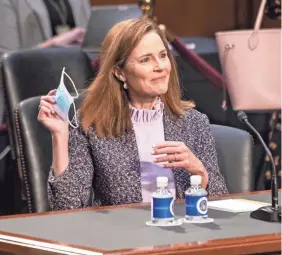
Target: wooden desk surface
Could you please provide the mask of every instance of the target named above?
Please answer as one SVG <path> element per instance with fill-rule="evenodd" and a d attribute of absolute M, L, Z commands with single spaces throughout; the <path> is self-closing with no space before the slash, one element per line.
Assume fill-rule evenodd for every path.
<path fill-rule="evenodd" d="M 130 255 L 153 254 L 158 255 L 162 254 L 166 255 L 187 254 L 199 254 L 203 255 L 208 254 L 227 255 L 236 254 L 252 254 L 272 252 L 276 252 L 280 255 L 281 247 L 281 231 L 268 234 L 263 234 L 244 236 L 231 238 L 210 240 L 198 242 L 190 242 L 176 243 L 165 245 L 160 245 L 137 248 L 112 250 L 93 249 L 88 247 L 84 247 L 75 245 L 71 245 L 67 243 L 56 242 L 45 239 L 22 235 L 11 232 L 4 232 L 0 227 L 0 251 L 8 252 L 11 254 L 45 255 L 56 254 L 87 254 L 100 255 L 104 254 L 121 255 L 121 254 Z M 102 210 L 110 210 L 110 211 L 121 208 L 138 208 L 148 206 L 148 204 L 130 204 L 132 205 L 112 206 L 108 207 L 90 208 L 78 210 L 63 211 L 55 212 L 6 216 L 0 217 L 0 221 L 7 219 L 21 219 L 27 217 L 35 219 L 35 217 L 47 215 L 66 215 L 75 212 L 82 212 Z M 236 194 L 224 196 L 224 197 L 243 196 L 254 194 L 265 194 L 270 192 L 268 191 L 262 191 L 243 194 Z M 37 243 L 26 244 L 24 240 L 33 241 Z M 261 221 L 257 221 L 258 227 Z M 63 251 L 63 249 L 68 249 L 67 251 Z M 121 235 L 123 234 L 121 230 Z"/>

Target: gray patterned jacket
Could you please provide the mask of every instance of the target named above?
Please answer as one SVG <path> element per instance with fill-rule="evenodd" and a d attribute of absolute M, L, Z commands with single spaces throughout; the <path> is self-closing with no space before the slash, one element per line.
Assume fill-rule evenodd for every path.
<path fill-rule="evenodd" d="M 60 210 L 86 207 L 100 205 L 111 205 L 142 202 L 141 180 L 140 173 L 140 163 L 134 130 L 129 131 L 121 137 L 115 138 L 100 138 L 95 135 L 95 129 L 91 127 L 86 135 L 81 128 L 75 129 L 71 129 L 69 140 L 69 155 L 70 161 L 68 167 L 61 176 L 54 178 L 52 168 L 48 180 L 48 193 L 50 205 L 53 210 Z M 185 110 L 185 115 L 177 119 L 164 110 L 164 129 L 166 141 L 183 141 L 190 149 L 202 162 L 206 168 L 209 176 L 208 191 L 209 195 L 215 195 L 228 193 L 224 179 L 219 170 L 217 160 L 217 156 L 215 148 L 214 139 L 211 135 L 210 126 L 207 116 L 193 109 Z M 184 192 L 189 186 L 190 174 L 182 168 L 173 169 L 177 198 L 184 198 Z"/>

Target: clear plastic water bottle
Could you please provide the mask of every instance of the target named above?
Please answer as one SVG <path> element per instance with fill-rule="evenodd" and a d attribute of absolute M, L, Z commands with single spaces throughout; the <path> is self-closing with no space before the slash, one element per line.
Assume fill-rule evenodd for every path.
<path fill-rule="evenodd" d="M 186 213 L 185 218 L 188 220 L 196 220 L 207 219 L 208 217 L 207 193 L 207 191 L 201 187 L 201 183 L 202 179 L 201 176 L 197 175 L 192 175 L 190 178 L 190 182 L 191 186 L 185 191 L 185 201 Z"/>
<path fill-rule="evenodd" d="M 174 215 L 173 211 L 174 199 L 173 195 L 167 187 L 168 185 L 168 178 L 166 177 L 157 177 L 157 188 L 156 192 L 154 192 L 152 196 L 151 211 L 151 215 L 152 221 L 156 223 L 161 222 L 163 223 L 168 222 L 173 222 L 174 220 Z"/>

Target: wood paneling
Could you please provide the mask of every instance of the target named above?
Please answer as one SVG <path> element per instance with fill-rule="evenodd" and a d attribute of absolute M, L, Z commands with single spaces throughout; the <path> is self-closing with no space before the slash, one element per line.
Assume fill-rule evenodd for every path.
<path fill-rule="evenodd" d="M 205 1 L 185 0 L 186 1 L 180 0 L 163 0 L 158 2 L 155 13 L 158 18 L 159 23 L 163 23 L 178 35 L 183 36 L 213 36 L 215 31 L 228 29 L 234 27 L 235 18 L 233 9 L 234 9 L 235 4 L 234 4 L 236 0 L 217 0 L 215 5 L 215 1 L 203 0 Z M 229 14 L 227 15 L 222 15 L 222 10 Z"/>
<path fill-rule="evenodd" d="M 215 32 L 239 28 L 244 29 L 253 27 L 254 21 L 260 0 L 183 0 L 156 0 L 155 15 L 158 19 L 158 23 L 163 23 L 175 33 L 181 36 L 206 36 L 210 37 L 214 35 Z M 137 0 L 92 0 L 93 5 L 124 4 L 137 3 Z M 275 21 L 265 18 L 263 22 L 263 27 L 281 27 L 280 21 Z"/>

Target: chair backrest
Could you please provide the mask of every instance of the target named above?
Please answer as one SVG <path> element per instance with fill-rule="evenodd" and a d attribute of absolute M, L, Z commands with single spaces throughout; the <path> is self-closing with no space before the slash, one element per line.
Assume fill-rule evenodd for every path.
<path fill-rule="evenodd" d="M 0 125 L 2 124 L 4 113 L 4 102 L 3 87 L 2 75 L 1 71 L 0 72 Z M 1 70 L 3 55 L 1 53 L 0 56 L 0 70 Z"/>
<path fill-rule="evenodd" d="M 219 163 L 220 170 L 223 175 L 224 176 L 230 193 L 240 193 L 254 191 L 255 187 L 255 175 L 252 168 L 252 162 L 253 140 L 251 135 L 247 132 L 236 128 L 218 125 L 211 125 L 211 130 L 215 140 Z"/>
<path fill-rule="evenodd" d="M 78 90 L 83 90 L 90 84 L 94 73 L 91 65 L 91 61 L 84 52 L 78 49 L 68 48 L 48 48 L 44 49 L 34 49 L 16 52 L 5 56 L 2 65 L 3 85 L 8 118 L 9 126 L 12 130 L 12 133 L 15 137 L 15 127 L 14 112 L 18 103 L 25 99 L 36 96 L 45 95 L 51 90 L 58 87 L 62 70 L 64 66 L 67 72 L 73 80 Z M 65 84 L 72 93 L 73 89 L 68 79 L 65 78 Z M 15 140 L 10 142 L 16 142 Z"/>
<path fill-rule="evenodd" d="M 4 98 L 3 91 L 0 86 L 0 125 L 2 125 L 4 114 Z"/>
<path fill-rule="evenodd" d="M 47 195 L 47 181 L 50 168 L 52 161 L 52 145 L 51 136 L 48 130 L 37 120 L 38 110 L 38 106 L 40 101 L 40 97 L 34 97 L 22 101 L 15 110 L 15 119 L 17 127 L 16 131 L 19 147 L 19 155 L 23 178 L 23 187 L 27 200 L 28 212 L 40 212 L 47 211 L 49 210 Z M 76 108 L 78 109 L 81 101 L 83 100 L 81 95 L 76 101 L 75 99 Z M 73 106 L 70 114 L 70 119 L 72 119 L 73 111 Z"/>

